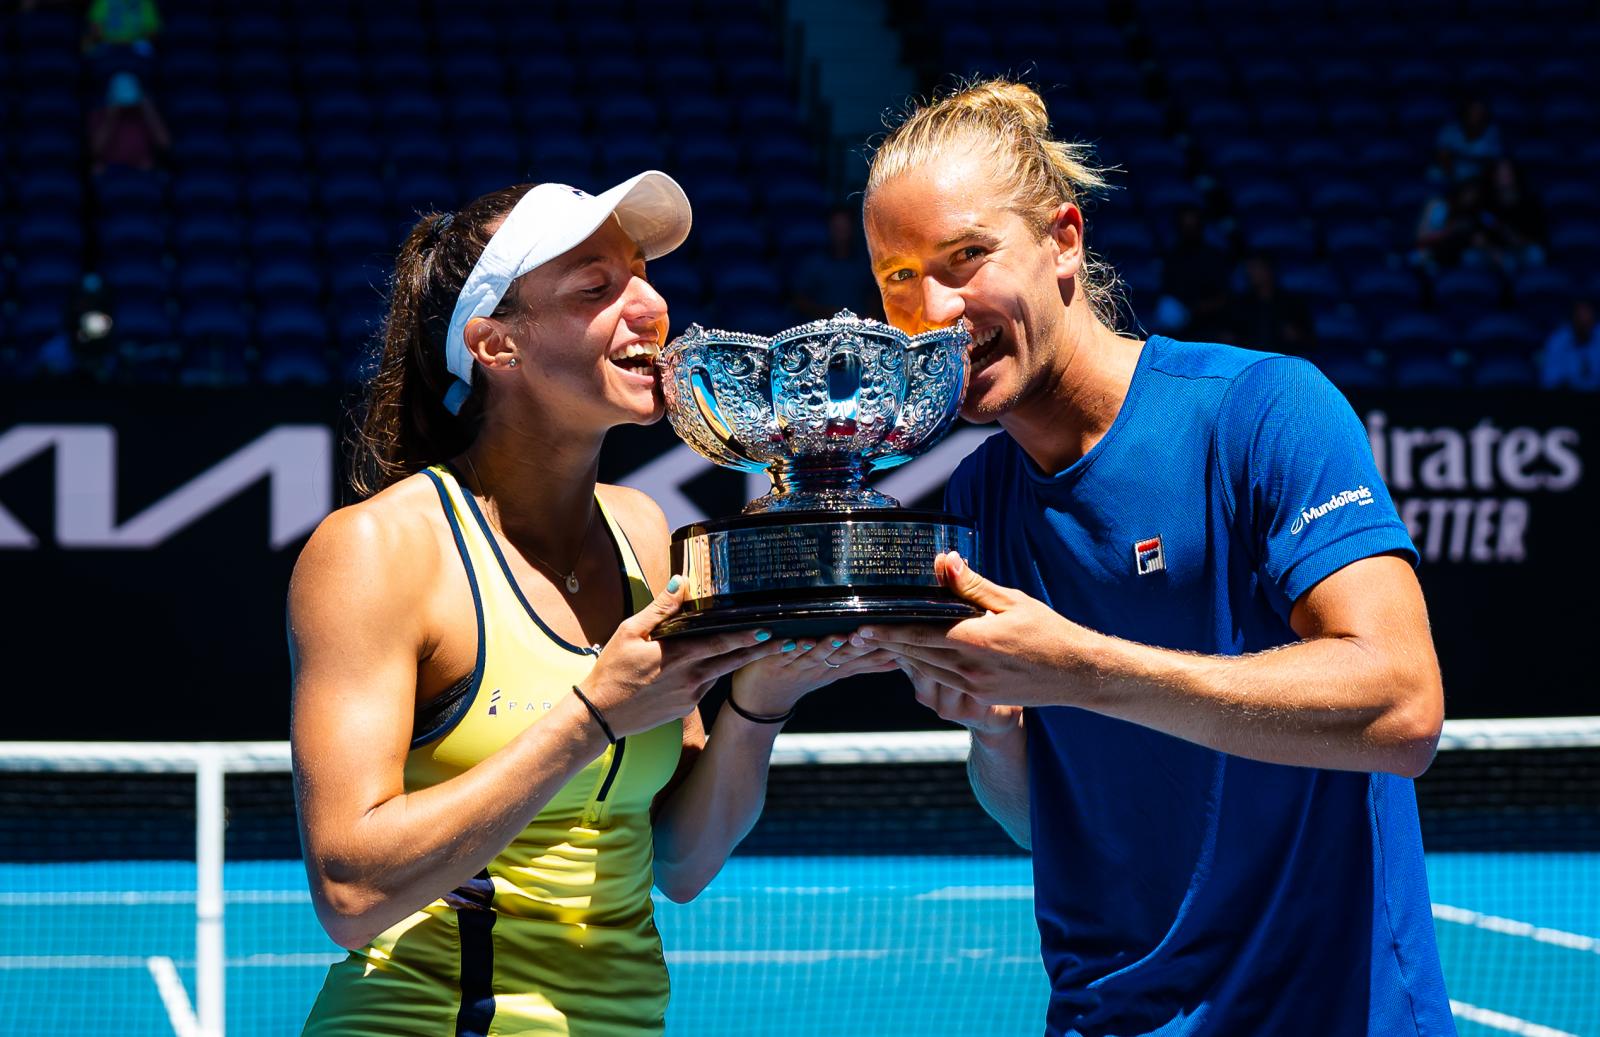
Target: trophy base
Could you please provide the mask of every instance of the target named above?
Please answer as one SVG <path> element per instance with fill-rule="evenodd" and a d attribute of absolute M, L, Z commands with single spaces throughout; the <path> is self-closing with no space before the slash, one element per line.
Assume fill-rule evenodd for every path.
<path fill-rule="evenodd" d="M 655 640 L 760 628 L 769 629 L 777 638 L 822 637 L 834 634 L 848 634 L 867 623 L 952 622 L 983 614 L 982 610 L 963 601 L 867 599 L 856 596 L 817 600 L 803 605 L 753 605 L 674 616 L 662 623 L 653 633 Z"/>
<path fill-rule="evenodd" d="M 850 510 L 789 510 L 742 516 L 684 527 L 674 532 L 671 551 L 672 569 L 686 580 L 685 601 L 679 613 L 660 624 L 652 636 L 663 638 L 763 627 L 782 637 L 815 636 L 849 632 L 869 622 L 951 622 L 983 613 L 939 584 L 932 569 L 935 556 L 952 549 L 969 558 L 976 556 L 976 533 L 970 522 L 945 513 L 892 508 L 867 508 Z"/>

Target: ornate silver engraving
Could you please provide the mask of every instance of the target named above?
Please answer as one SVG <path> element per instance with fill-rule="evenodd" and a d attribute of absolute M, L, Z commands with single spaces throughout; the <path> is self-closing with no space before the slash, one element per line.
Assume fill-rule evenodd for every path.
<path fill-rule="evenodd" d="M 768 471 L 774 490 L 746 507 L 746 513 L 803 508 L 886 507 L 896 502 L 864 486 L 866 473 L 899 465 L 934 445 L 952 425 L 965 391 L 970 337 L 962 324 L 911 336 L 881 322 L 858 317 L 846 309 L 826 320 L 807 323 L 769 337 L 692 326 L 658 357 L 669 419 L 680 438 L 714 463 L 746 471 Z"/>

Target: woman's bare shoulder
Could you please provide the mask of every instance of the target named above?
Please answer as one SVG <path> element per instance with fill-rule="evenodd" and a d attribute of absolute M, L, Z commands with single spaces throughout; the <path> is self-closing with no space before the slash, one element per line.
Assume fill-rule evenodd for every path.
<path fill-rule="evenodd" d="M 436 491 L 428 477 L 417 473 L 360 502 L 335 510 L 321 521 L 299 556 L 291 583 L 291 609 L 307 595 L 333 594 L 344 600 L 391 597 L 414 599 L 436 577 L 442 539 L 449 535 Z"/>

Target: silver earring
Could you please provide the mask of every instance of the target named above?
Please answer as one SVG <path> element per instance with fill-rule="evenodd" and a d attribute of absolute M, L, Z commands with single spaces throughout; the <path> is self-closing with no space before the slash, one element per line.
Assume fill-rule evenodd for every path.
<path fill-rule="evenodd" d="M 507 366 L 511 368 L 515 368 L 518 364 L 518 358 L 513 357 L 508 360 Z"/>

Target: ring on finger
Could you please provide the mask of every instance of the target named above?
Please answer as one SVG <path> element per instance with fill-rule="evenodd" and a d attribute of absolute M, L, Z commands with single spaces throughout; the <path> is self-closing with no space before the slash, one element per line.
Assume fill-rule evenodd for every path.
<path fill-rule="evenodd" d="M 830 668 L 840 668 L 843 664 L 834 662 L 830 657 L 822 657 L 822 662 Z"/>

